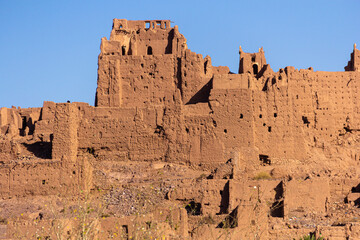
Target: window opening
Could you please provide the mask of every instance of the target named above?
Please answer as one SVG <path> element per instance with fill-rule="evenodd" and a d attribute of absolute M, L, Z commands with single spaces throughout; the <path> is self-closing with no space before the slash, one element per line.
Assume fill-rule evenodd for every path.
<path fill-rule="evenodd" d="M 152 47 L 150 46 L 148 46 L 147 51 L 147 55 L 152 55 L 153 54 Z"/>
<path fill-rule="evenodd" d="M 303 123 L 306 124 L 310 124 L 310 122 L 306 116 L 302 116 Z"/>
<path fill-rule="evenodd" d="M 126 55 L 126 46 L 122 46 L 122 55 Z"/>
<path fill-rule="evenodd" d="M 257 64 L 253 64 L 253 72 L 254 74 L 258 74 L 258 65 Z"/>
<path fill-rule="evenodd" d="M 145 28 L 149 29 L 150 27 L 150 22 L 146 22 L 145 24 Z"/>
<path fill-rule="evenodd" d="M 266 165 L 271 165 L 271 160 L 268 155 L 263 154 L 259 154 L 259 159 L 261 163 L 261 165 L 265 166 Z"/>

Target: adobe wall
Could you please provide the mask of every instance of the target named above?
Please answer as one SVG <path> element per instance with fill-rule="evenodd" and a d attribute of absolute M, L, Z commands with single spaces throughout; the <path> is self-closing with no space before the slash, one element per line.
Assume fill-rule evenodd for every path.
<path fill-rule="evenodd" d="M 263 49 L 261 47 L 257 53 L 247 53 L 242 50 L 241 45 L 239 48 L 240 59 L 239 64 L 239 68 L 238 72 L 239 74 L 248 73 L 256 75 L 264 71 L 266 66 L 266 60 Z"/>
<path fill-rule="evenodd" d="M 360 70 L 360 49 L 359 51 L 356 47 L 356 44 L 354 44 L 354 48 L 353 52 L 350 57 L 351 57 L 350 61 L 349 61 L 347 66 L 344 67 L 345 71 L 355 71 L 359 72 Z"/>
<path fill-rule="evenodd" d="M 98 85 L 95 108 L 79 104 L 57 104 L 45 101 L 42 110 L 22 110 L 20 115 L 33 119 L 31 133 L 41 141 L 52 142 L 52 158 L 74 163 L 79 150 L 83 152 L 90 148 L 95 149 L 97 156 L 113 155 L 120 159 L 181 161 L 197 165 L 225 162 L 235 152 L 240 153 L 242 162 L 249 166 L 261 164 L 257 162 L 260 155 L 268 156 L 274 164 L 282 164 L 302 162 L 308 157 L 313 147 L 325 149 L 325 144 L 340 142 L 339 137 L 350 131 L 359 129 L 357 93 L 359 73 L 354 71 L 334 73 L 299 70 L 289 67 L 274 73 L 266 62 L 262 48 L 258 53 L 251 54 L 241 51 L 239 74 L 230 74 L 227 67 L 212 67 L 210 57 L 204 57 L 185 48 L 185 38 L 169 25 L 165 28 L 165 21 L 153 28 L 146 29 L 146 21 L 131 22 L 122 20 L 115 20 L 111 40 L 102 39 L 101 50 L 99 57 Z M 140 39 L 158 39 L 165 44 L 176 39 L 183 43 L 181 50 L 168 52 L 136 53 L 122 51 L 123 36 L 129 36 Z M 2 109 L 1 119 L 3 130 L 10 120 L 21 130 L 24 124 L 20 124 L 19 116 L 11 117 L 9 110 Z M 261 68 L 257 75 L 250 70 L 255 63 Z M 143 46 L 141 42 L 129 39 L 134 45 Z"/>
<path fill-rule="evenodd" d="M 234 232 L 239 229 L 247 229 L 242 233 L 244 238 L 257 231 L 256 227 L 263 229 L 261 237 L 266 238 L 270 235 L 282 240 L 287 234 L 294 236 L 305 230 L 270 228 L 268 219 L 285 219 L 305 212 L 328 213 L 330 204 L 346 201 L 354 206 L 360 195 L 358 184 L 360 157 L 359 131 L 360 127 L 358 90 L 360 86 L 359 51 L 355 47 L 345 72 L 314 72 L 312 68 L 297 70 L 293 67 L 287 67 L 275 73 L 267 63 L 262 47 L 257 53 L 246 53 L 240 48 L 239 74 L 232 74 L 227 67 L 213 67 L 209 56 L 204 57 L 187 49 L 186 40 L 179 32 L 176 26 L 172 28 L 168 20 L 129 21 L 115 18 L 110 40 L 103 38 L 99 58 L 98 83 L 94 107 L 84 103 L 64 103 L 44 102 L 43 108 L 0 108 L 0 197 L 4 199 L 16 196 L 62 194 L 101 187 L 108 188 L 119 186 L 129 179 L 112 169 L 120 178 L 112 181 L 103 168 L 112 168 L 118 162 L 139 164 L 158 162 L 173 163 L 212 174 L 180 180 L 176 183 L 176 190 L 169 192 L 168 199 L 179 202 L 194 201 L 201 204 L 200 216 L 209 214 L 230 217 L 237 220 Z M 318 232 L 328 233 L 328 228 L 318 228 Z M 344 235 L 344 228 L 339 228 L 340 235 Z"/>
<path fill-rule="evenodd" d="M 18 161 L 5 164 L 2 164 L 0 170 L 0 199 L 6 199 L 14 197 L 24 197 L 37 195 L 41 195 L 45 196 L 50 195 L 66 195 L 78 192 L 82 185 L 78 174 L 81 172 L 78 166 L 73 167 L 68 165 L 64 165 L 61 161 L 43 160 L 38 161 Z"/>
<path fill-rule="evenodd" d="M 240 48 L 240 74 L 231 74 L 227 67 L 212 67 L 211 59 L 186 49 L 186 39 L 178 32 L 177 27 L 172 28 L 167 20 L 161 21 L 131 21 L 115 19 L 110 41 L 102 38 L 101 51 L 99 57 L 98 84 L 95 108 L 78 103 L 74 104 L 57 104 L 45 101 L 42 109 L 17 110 L 1 108 L 1 127 L 4 135 L 12 123 L 14 135 L 18 131 L 25 131 L 40 141 L 51 142 L 52 158 L 69 162 L 76 162 L 78 151 L 83 152 L 90 148 L 99 156 L 110 154 L 122 160 L 162 160 L 184 162 L 198 165 L 226 162 L 235 152 L 240 153 L 241 161 L 260 167 L 259 155 L 268 156 L 274 164 L 300 163 L 308 158 L 313 147 L 321 149 L 323 156 L 329 156 L 328 144 L 338 144 L 345 133 L 359 130 L 357 94 L 359 73 L 355 71 L 333 73 L 329 72 L 314 72 L 310 70 L 296 70 L 291 66 L 274 73 L 266 62 L 264 52 L 261 48 L 258 53 L 245 53 Z M 123 46 L 128 40 L 133 49 L 147 46 L 146 39 L 154 40 L 154 46 L 160 46 L 158 53 L 155 47 L 152 53 L 123 51 Z M 258 64 L 259 72 L 255 74 L 253 70 L 253 64 Z M 24 117 L 31 119 L 31 123 L 20 123 Z M 171 51 L 166 52 L 163 46 L 171 46 Z M 356 57 L 350 60 L 356 65 Z M 357 56 L 357 48 L 352 55 Z"/>
<path fill-rule="evenodd" d="M 315 147 L 324 148 L 328 144 L 335 144 L 347 131 L 351 131 L 359 128 L 358 113 L 359 115 L 359 104 L 357 100 L 357 94 L 359 83 L 354 79 L 358 79 L 360 75 L 356 72 L 330 73 L 332 72 L 313 72 L 309 70 L 302 70 L 298 71 L 291 68 L 286 68 L 284 76 L 278 75 L 266 80 L 266 91 L 254 91 L 254 117 L 256 122 L 255 127 L 257 143 L 260 152 L 267 153 L 275 158 L 284 159 L 296 159 L 303 160 L 308 157 L 309 147 Z M 278 145 L 276 148 L 272 147 L 272 143 L 276 141 Z"/>
<path fill-rule="evenodd" d="M 282 162 L 286 159 L 303 160 L 308 157 L 309 147 L 324 147 L 325 142 L 331 143 L 337 141 L 347 131 L 358 130 L 358 103 L 356 95 L 359 83 L 354 80 L 360 77 L 357 72 L 332 72 L 314 72 L 310 70 L 298 70 L 288 67 L 279 72 L 257 78 L 250 74 L 214 75 L 213 86 L 210 93 L 210 102 L 214 111 L 214 115 L 228 111 L 234 112 L 233 116 L 227 116 L 223 122 L 236 116 L 250 116 L 251 125 L 241 127 L 241 122 L 232 125 L 248 130 L 253 128 L 253 134 L 246 133 L 246 137 L 253 135 L 254 141 L 253 145 L 258 149 L 260 154 L 270 155 L 274 161 Z M 227 97 L 232 104 L 224 104 L 227 110 L 222 109 L 216 110 L 216 106 L 219 102 L 211 98 L 220 91 L 224 91 L 223 96 Z M 236 102 L 240 98 L 235 95 L 230 95 L 231 91 L 242 91 L 248 94 L 247 98 L 241 99 L 237 106 Z M 248 110 L 240 110 L 245 107 L 248 106 Z M 247 111 L 246 115 L 238 111 Z M 232 144 L 226 142 L 226 147 Z M 277 146 L 272 145 L 276 142 Z"/>
<path fill-rule="evenodd" d="M 113 28 L 109 42 L 106 38 L 102 38 L 101 48 L 101 52 L 99 56 L 98 81 L 95 104 L 97 106 L 115 107 L 126 106 L 131 106 L 134 102 L 146 104 L 146 102 L 153 104 L 158 104 L 162 102 L 164 97 L 168 96 L 165 91 L 173 91 L 176 83 L 175 78 L 178 71 L 178 61 L 175 56 L 181 55 L 186 48 L 186 40 L 178 31 L 177 27 L 171 28 L 170 21 L 131 21 L 114 19 Z M 147 23 L 151 24 L 151 28 L 146 28 Z"/>
<path fill-rule="evenodd" d="M 176 36 L 174 30 L 171 26 L 170 20 L 154 20 L 134 21 L 130 21 L 123 19 L 114 19 L 113 24 L 113 28 L 110 37 L 110 41 L 114 41 L 121 44 L 121 51 L 122 55 L 156 55 L 169 54 L 173 53 L 173 44 L 175 52 L 177 51 L 176 44 L 173 42 L 178 40 L 174 39 Z"/>

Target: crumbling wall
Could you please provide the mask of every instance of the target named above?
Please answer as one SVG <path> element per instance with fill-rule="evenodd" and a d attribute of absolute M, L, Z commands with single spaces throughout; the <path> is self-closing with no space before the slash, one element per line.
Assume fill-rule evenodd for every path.
<path fill-rule="evenodd" d="M 24 197 L 38 195 L 53 195 L 58 194 L 62 195 L 71 194 L 78 191 L 79 183 L 77 167 L 73 169 L 63 165 L 61 161 L 43 160 L 41 161 L 33 162 L 19 161 L 1 165 L 0 174 L 0 198 L 5 199 L 15 197 Z"/>
<path fill-rule="evenodd" d="M 325 213 L 327 209 L 327 205 L 330 199 L 330 190 L 329 181 L 326 179 L 309 179 L 305 180 L 293 180 L 286 183 L 284 189 L 284 215 L 288 217 L 297 216 L 297 214 L 310 213 Z"/>
<path fill-rule="evenodd" d="M 56 103 L 48 101 L 44 101 L 43 106 L 41 109 L 39 120 L 35 122 L 34 130 L 34 134 L 33 134 L 35 139 L 39 139 L 41 141 L 47 142 L 51 142 L 54 130 L 55 115 L 56 107 Z"/>
<path fill-rule="evenodd" d="M 214 77 L 213 89 L 211 90 L 210 97 L 210 103 L 212 111 L 211 117 L 212 116 L 215 127 L 214 131 L 215 131 L 217 138 L 220 138 L 225 148 L 224 155 L 225 153 L 225 159 L 230 159 L 230 152 L 239 151 L 245 147 L 254 147 L 254 125 L 253 112 L 251 98 L 251 90 L 238 88 L 239 84 L 236 84 L 227 89 L 222 87 L 222 83 L 223 79 L 220 77 Z M 254 159 L 244 159 L 249 161 Z"/>
<path fill-rule="evenodd" d="M 54 139 L 52 143 L 52 158 L 68 163 L 76 163 L 77 158 L 78 144 L 79 143 L 78 139 L 79 109 L 76 104 L 66 103 L 61 104 L 57 104 L 56 107 L 54 129 Z"/>
<path fill-rule="evenodd" d="M 164 101 L 164 98 L 172 96 L 165 91 L 173 92 L 177 83 L 176 79 L 177 75 L 178 61 L 175 56 L 181 56 L 186 47 L 186 40 L 178 31 L 177 27 L 171 28 L 170 21 L 131 21 L 115 19 L 112 32 L 109 42 L 106 38 L 102 38 L 101 48 L 101 52 L 99 56 L 98 85 L 96 96 L 95 105 L 107 107 L 134 106 L 134 102 L 146 104 L 158 104 Z M 145 26 L 149 23 L 149 27 Z"/>
<path fill-rule="evenodd" d="M 83 151 L 89 151 L 98 158 L 104 160 L 113 157 L 119 160 L 164 160 L 167 149 L 167 140 L 161 131 L 163 130 L 157 127 L 162 119 L 156 115 L 164 109 L 148 108 L 98 108 L 88 107 L 88 112 L 82 116 L 82 119 L 80 120 L 78 133 L 79 149 Z"/>
<path fill-rule="evenodd" d="M 187 49 L 184 53 L 183 57 L 178 58 L 178 69 L 177 75 L 178 87 L 181 93 L 183 104 L 195 104 L 201 102 L 208 102 L 209 93 L 211 88 L 211 77 L 213 76 L 212 71 L 211 61 L 210 57 L 203 58 L 202 54 L 197 54 Z"/>
<path fill-rule="evenodd" d="M 169 20 L 161 20 L 129 21 L 122 19 L 114 19 L 112 31 L 110 37 L 110 41 L 115 41 L 121 44 L 121 55 L 156 55 L 169 54 L 173 53 L 172 45 L 175 37 L 179 36 L 174 34 L 174 29 L 172 28 Z"/>
<path fill-rule="evenodd" d="M 344 67 L 345 71 L 355 71 L 359 72 L 360 70 L 360 49 L 359 51 L 356 47 L 356 44 L 354 44 L 354 49 L 352 54 L 351 52 L 351 57 L 350 61 L 349 61 L 347 66 Z"/>
<path fill-rule="evenodd" d="M 238 74 L 248 73 L 252 74 L 256 76 L 263 71 L 266 64 L 266 60 L 263 49 L 261 47 L 257 53 L 245 53 L 240 46 L 239 49 L 240 58 L 239 65 L 239 69 Z"/>
<path fill-rule="evenodd" d="M 14 136 L 19 135 L 19 129 L 21 129 L 22 125 L 22 120 L 16 108 L 11 108 L 11 109 L 4 107 L 0 109 L 0 134 L 5 135 L 9 135 L 10 137 Z"/>

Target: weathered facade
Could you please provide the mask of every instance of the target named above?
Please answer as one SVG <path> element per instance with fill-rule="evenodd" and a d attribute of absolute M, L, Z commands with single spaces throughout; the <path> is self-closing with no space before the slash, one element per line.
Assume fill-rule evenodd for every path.
<path fill-rule="evenodd" d="M 217 236 L 227 230 L 233 238 L 255 236 L 263 239 L 286 239 L 312 232 L 332 238 L 331 226 L 320 223 L 287 227 L 292 217 L 303 218 L 310 223 L 309 214 L 314 214 L 324 222 L 325 216 L 331 213 L 329 206 L 350 197 L 357 205 L 356 188 L 359 183 L 359 155 L 360 104 L 358 93 L 360 86 L 360 52 L 354 44 L 354 50 L 344 72 L 314 72 L 312 68 L 298 70 L 293 67 L 286 67 L 275 73 L 266 62 L 264 50 L 260 48 L 258 53 L 247 53 L 239 48 L 240 58 L 238 75 L 230 72 L 228 67 L 212 67 L 211 58 L 188 50 L 185 37 L 167 20 L 131 21 L 114 18 L 110 39 L 102 38 L 98 72 L 98 82 L 94 107 L 84 103 L 62 103 L 44 102 L 44 107 L 34 109 L 0 108 L 1 149 L 0 196 L 4 199 L 16 196 L 63 194 L 76 191 L 79 186 L 90 191 L 95 188 L 109 189 L 109 185 L 121 187 L 125 180 L 121 176 L 114 180 L 114 166 L 120 162 L 132 162 L 140 165 L 146 162 L 159 162 L 176 164 L 204 171 L 207 178 L 194 181 L 199 176 L 191 176 L 189 180 L 183 180 L 174 191 L 168 193 L 168 201 L 191 202 L 200 208 L 199 215 L 216 215 L 231 220 L 228 227 L 210 227 L 208 233 Z M 182 225 L 181 236 L 201 239 L 203 228 L 196 229 L 189 234 L 186 220 Z M 337 239 L 356 238 L 356 231 L 344 230 Z M 356 228 L 356 221 L 349 221 L 343 226 Z M 269 178 L 264 180 L 256 176 L 267 173 Z M 108 164 L 109 172 L 103 170 L 104 163 Z M 33 156 L 27 160 L 22 156 Z"/>

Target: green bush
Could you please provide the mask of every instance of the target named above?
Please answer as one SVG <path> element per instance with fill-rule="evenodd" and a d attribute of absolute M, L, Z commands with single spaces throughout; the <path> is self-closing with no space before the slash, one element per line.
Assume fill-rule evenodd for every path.
<path fill-rule="evenodd" d="M 304 236 L 298 239 L 301 240 L 324 240 L 324 238 L 320 236 L 320 237 L 317 238 L 316 239 L 314 235 L 308 235 Z M 296 240 L 295 238 L 294 240 Z"/>

